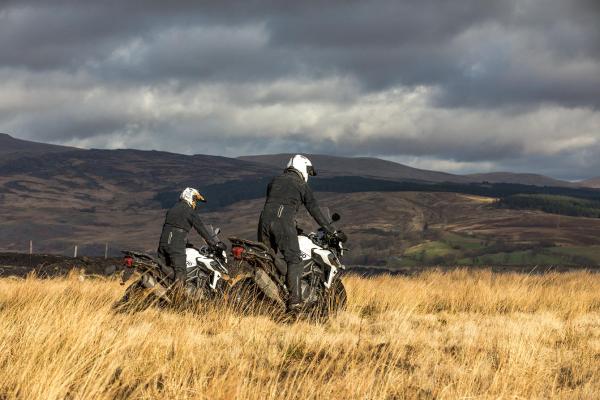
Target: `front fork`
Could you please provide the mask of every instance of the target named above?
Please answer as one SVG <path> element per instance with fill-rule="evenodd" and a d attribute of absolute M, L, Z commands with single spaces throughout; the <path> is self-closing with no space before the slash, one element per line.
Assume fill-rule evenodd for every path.
<path fill-rule="evenodd" d="M 221 279 L 222 275 L 222 274 L 215 270 L 213 270 L 213 276 L 212 281 L 209 285 L 212 290 L 216 290 L 216 287 L 219 280 Z"/>
<path fill-rule="evenodd" d="M 328 289 L 330 289 L 334 279 L 338 274 L 339 273 L 339 269 L 336 267 L 332 265 L 331 264 L 328 279 L 324 282 L 324 286 Z"/>

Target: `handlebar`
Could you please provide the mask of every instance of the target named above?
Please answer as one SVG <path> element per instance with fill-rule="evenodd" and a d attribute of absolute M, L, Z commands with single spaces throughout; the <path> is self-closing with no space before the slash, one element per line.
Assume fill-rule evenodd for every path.
<path fill-rule="evenodd" d="M 336 248 L 340 247 L 340 243 L 345 243 L 347 239 L 346 235 L 340 231 L 332 233 L 325 232 L 321 227 L 317 232 L 321 234 L 312 234 L 308 235 L 314 242 L 315 240 L 322 245 L 327 245 L 328 247 L 332 247 Z"/>

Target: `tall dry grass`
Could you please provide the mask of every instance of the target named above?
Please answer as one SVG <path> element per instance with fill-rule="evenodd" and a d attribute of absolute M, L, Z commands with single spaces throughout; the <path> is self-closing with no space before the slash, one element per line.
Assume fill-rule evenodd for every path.
<path fill-rule="evenodd" d="M 198 313 L 151 309 L 132 315 L 112 313 L 111 305 L 124 290 L 116 281 L 99 279 L 54 279 L 0 280 L 0 398 L 37 399 L 194 398 L 205 399 L 334 398 L 396 399 L 407 398 L 600 398 L 600 275 L 583 272 L 536 276 L 459 271 L 447 273 L 431 272 L 412 277 L 345 278 L 349 296 L 349 309 L 323 325 L 307 322 L 281 324 L 265 316 L 245 316 L 228 309 L 210 307 Z"/>

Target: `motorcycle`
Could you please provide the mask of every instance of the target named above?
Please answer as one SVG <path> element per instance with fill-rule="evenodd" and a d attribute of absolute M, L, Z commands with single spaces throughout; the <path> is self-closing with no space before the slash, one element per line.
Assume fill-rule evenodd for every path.
<path fill-rule="evenodd" d="M 336 234 L 329 234 L 320 228 L 317 232 L 305 233 L 298 228 L 298 238 L 304 272 L 301 281 L 301 291 L 304 304 L 303 313 L 319 318 L 326 318 L 330 315 L 345 308 L 347 301 L 346 290 L 340 278 L 346 268 L 341 261 L 345 250 L 343 243 Z M 250 312 L 265 307 L 271 313 L 285 312 L 289 293 L 285 280 L 287 265 L 265 244 L 235 237 L 228 238 L 232 244 L 232 255 L 240 272 L 231 290 L 230 298 L 238 308 L 245 312 Z M 340 220 L 339 214 L 334 214 L 330 219 L 334 222 Z"/>
<path fill-rule="evenodd" d="M 124 255 L 123 262 L 125 269 L 121 284 L 125 284 L 131 277 L 135 276 L 135 281 L 127 287 L 123 296 L 112 307 L 118 310 L 130 310 L 141 311 L 154 304 L 161 306 L 174 305 L 174 299 L 169 289 L 174 282 L 175 272 L 173 268 L 162 263 L 160 259 L 146 253 L 131 251 L 122 251 Z M 227 255 L 225 250 L 213 248 L 207 245 L 197 247 L 188 242 L 186 246 L 186 266 L 185 301 L 198 304 L 203 302 L 217 299 L 223 296 L 228 286 L 225 276 L 228 278 Z M 215 239 L 220 232 L 218 228 L 212 232 Z"/>

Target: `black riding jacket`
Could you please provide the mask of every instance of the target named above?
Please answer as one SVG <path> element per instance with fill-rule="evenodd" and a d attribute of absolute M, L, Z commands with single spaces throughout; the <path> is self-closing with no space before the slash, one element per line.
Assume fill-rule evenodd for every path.
<path fill-rule="evenodd" d="M 300 206 L 304 205 L 311 215 L 321 227 L 332 233 L 335 229 L 323 214 L 311 189 L 299 173 L 292 169 L 288 169 L 281 175 L 274 178 L 267 187 L 267 197 L 261 218 L 266 220 L 281 219 L 290 222 L 295 223 L 296 214 Z"/>
<path fill-rule="evenodd" d="M 168 239 L 170 233 L 175 232 L 183 234 L 178 236 L 186 236 L 193 227 L 206 241 L 210 245 L 215 245 L 216 241 L 212 234 L 200 218 L 197 211 L 194 209 L 184 201 L 179 201 L 176 205 L 171 208 L 167 213 L 164 224 L 161 237 L 161 242 L 170 242 Z"/>

